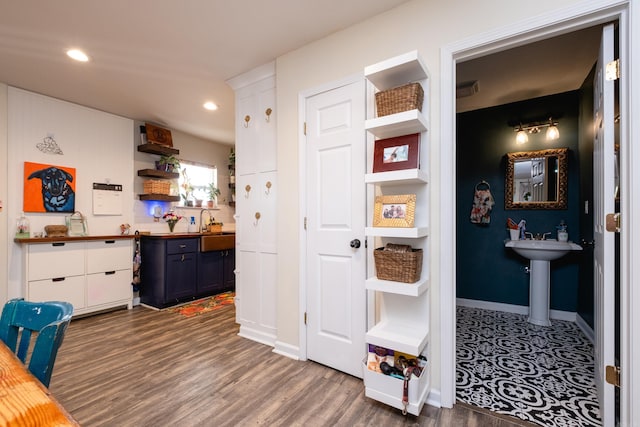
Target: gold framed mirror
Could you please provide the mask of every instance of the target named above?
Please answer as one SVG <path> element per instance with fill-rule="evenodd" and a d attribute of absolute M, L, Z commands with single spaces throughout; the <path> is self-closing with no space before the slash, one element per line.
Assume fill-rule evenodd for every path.
<path fill-rule="evenodd" d="M 505 184 L 505 209 L 568 209 L 567 192 L 568 148 L 533 151 L 507 153 L 507 160 Z"/>

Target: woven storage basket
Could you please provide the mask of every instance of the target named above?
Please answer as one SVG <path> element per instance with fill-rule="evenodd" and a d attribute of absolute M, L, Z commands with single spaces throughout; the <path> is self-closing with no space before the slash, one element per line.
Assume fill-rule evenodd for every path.
<path fill-rule="evenodd" d="M 424 97 L 424 91 L 421 85 L 416 82 L 387 90 L 378 92 L 375 95 L 377 111 L 377 116 L 380 117 L 406 111 L 417 109 L 421 111 Z"/>
<path fill-rule="evenodd" d="M 374 256 L 377 278 L 383 280 L 387 280 L 406 283 L 416 283 L 420 278 L 420 274 L 422 269 L 423 249 L 410 249 L 410 251 L 404 252 L 390 251 L 383 248 L 377 248 L 374 252 Z"/>
<path fill-rule="evenodd" d="M 63 225 L 47 225 L 44 227 L 47 238 L 48 237 L 65 237 L 67 234 L 68 229 L 67 226 Z"/>
<path fill-rule="evenodd" d="M 158 180 L 145 180 L 143 184 L 144 186 L 144 193 L 149 194 L 155 194 L 170 195 L 170 184 L 168 181 Z"/>

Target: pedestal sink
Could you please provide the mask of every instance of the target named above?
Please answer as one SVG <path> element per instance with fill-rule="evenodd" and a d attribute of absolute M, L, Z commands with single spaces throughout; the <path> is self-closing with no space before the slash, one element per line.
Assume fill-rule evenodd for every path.
<path fill-rule="evenodd" d="M 521 256 L 530 260 L 530 289 L 529 312 L 528 322 L 546 327 L 551 325 L 549 318 L 550 272 L 550 261 L 560 258 L 571 251 L 581 251 L 582 247 L 572 242 L 562 242 L 555 240 L 507 240 L 504 246 L 512 249 Z"/>

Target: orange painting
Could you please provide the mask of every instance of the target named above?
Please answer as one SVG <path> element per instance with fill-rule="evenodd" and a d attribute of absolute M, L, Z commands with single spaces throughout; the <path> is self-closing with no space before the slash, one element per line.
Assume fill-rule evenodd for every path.
<path fill-rule="evenodd" d="M 23 208 L 24 212 L 75 212 L 76 169 L 68 167 L 43 164 L 28 162 L 24 162 L 24 187 Z"/>

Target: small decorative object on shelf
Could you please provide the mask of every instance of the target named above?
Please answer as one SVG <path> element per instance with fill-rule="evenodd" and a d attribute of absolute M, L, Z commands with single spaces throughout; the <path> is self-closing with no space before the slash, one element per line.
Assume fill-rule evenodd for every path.
<path fill-rule="evenodd" d="M 30 224 L 29 219 L 25 217 L 24 212 L 21 212 L 21 214 L 17 221 L 16 238 L 29 238 L 30 236 Z"/>
<path fill-rule="evenodd" d="M 411 83 L 390 89 L 381 91 L 376 93 L 375 97 L 378 117 L 394 114 L 400 112 L 417 109 L 421 112 L 424 96 L 424 91 L 420 83 Z"/>
<path fill-rule="evenodd" d="M 374 144 L 374 152 L 373 171 L 374 173 L 398 170 L 419 168 L 419 133 L 390 138 L 376 140 Z"/>
<path fill-rule="evenodd" d="M 373 227 L 397 227 L 408 228 L 413 227 L 415 214 L 416 194 L 408 194 L 406 195 L 398 195 L 376 196 L 375 201 L 373 223 Z"/>
<path fill-rule="evenodd" d="M 182 216 L 178 215 L 172 210 L 164 214 L 163 218 L 167 223 L 169 227 L 170 232 L 173 233 L 175 225 L 182 219 Z"/>

